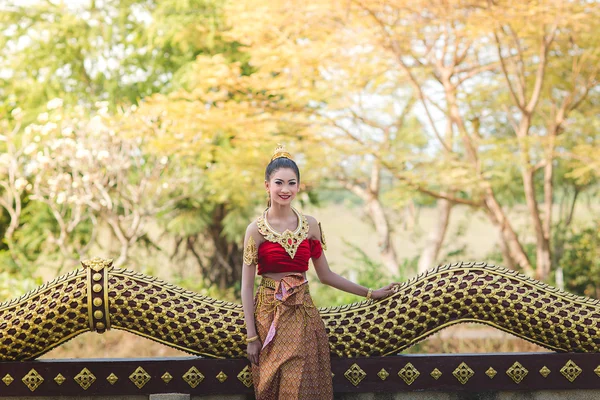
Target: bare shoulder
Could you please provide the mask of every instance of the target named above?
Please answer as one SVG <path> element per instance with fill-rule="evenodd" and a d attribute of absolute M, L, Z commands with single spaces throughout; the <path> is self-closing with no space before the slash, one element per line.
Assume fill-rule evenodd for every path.
<path fill-rule="evenodd" d="M 309 215 L 305 215 L 309 225 L 309 230 L 308 235 L 310 239 L 320 239 L 321 234 L 320 233 L 319 223 L 315 217 Z"/>
<path fill-rule="evenodd" d="M 258 227 L 256 219 L 255 219 L 248 225 L 246 231 L 246 235 L 250 235 L 255 236 L 253 235 L 258 235 L 259 233 Z"/>
<path fill-rule="evenodd" d="M 310 226 L 312 227 L 314 224 L 314 226 L 318 226 L 318 222 L 316 218 L 312 216 L 305 214 L 304 214 L 308 221 Z"/>
<path fill-rule="evenodd" d="M 245 237 L 245 241 L 249 240 L 250 236 L 254 239 L 255 243 L 259 245 L 264 241 L 264 239 L 260 232 L 258 228 L 257 222 L 258 221 L 254 220 L 247 227 Z"/>

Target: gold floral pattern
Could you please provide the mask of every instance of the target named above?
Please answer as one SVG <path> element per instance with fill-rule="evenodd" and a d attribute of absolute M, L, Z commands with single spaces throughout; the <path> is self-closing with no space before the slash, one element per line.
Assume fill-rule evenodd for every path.
<path fill-rule="evenodd" d="M 407 363 L 398 373 L 398 376 L 402 379 L 403 379 L 406 384 L 410 385 L 419 377 L 420 373 L 411 363 Z"/>
<path fill-rule="evenodd" d="M 366 374 L 359 365 L 355 363 L 345 372 L 344 376 L 355 386 L 357 386 L 366 376 Z"/>
<path fill-rule="evenodd" d="M 63 384 L 66 380 L 66 379 L 63 375 L 59 373 L 54 379 L 54 380 L 59 386 Z"/>
<path fill-rule="evenodd" d="M 2 379 L 2 380 L 6 386 L 9 386 L 14 380 L 14 379 L 11 375 L 7 373 Z"/>
<path fill-rule="evenodd" d="M 255 240 L 251 235 L 248 240 L 247 244 L 244 248 L 243 259 L 243 263 L 249 266 L 258 264 L 258 252 Z"/>
<path fill-rule="evenodd" d="M 42 384 L 44 380 L 42 376 L 34 369 L 32 369 L 22 378 L 22 382 L 29 388 L 31 392 L 33 392 Z"/>
<path fill-rule="evenodd" d="M 323 250 L 327 250 L 327 245 L 324 233 L 320 222 L 318 222 L 318 224 L 321 236 L 321 242 Z"/>
<path fill-rule="evenodd" d="M 161 377 L 161 378 L 165 383 L 169 383 L 172 379 L 173 378 L 171 374 L 169 372 L 165 372 Z"/>
<path fill-rule="evenodd" d="M 292 208 L 298 219 L 298 226 L 294 231 L 286 230 L 282 233 L 275 231 L 270 225 L 267 219 L 267 213 L 268 209 L 264 211 L 263 215 L 258 217 L 257 224 L 259 232 L 264 236 L 267 241 L 280 244 L 290 256 L 293 259 L 299 246 L 308 236 L 309 226 L 307 218 L 293 207 Z"/>
<path fill-rule="evenodd" d="M 377 374 L 382 381 L 385 381 L 389 375 L 389 374 L 386 369 L 382 368 Z"/>
<path fill-rule="evenodd" d="M 506 372 L 509 377 L 517 384 L 521 382 L 527 375 L 528 374 L 528 370 L 521 364 L 519 362 L 515 362 Z"/>
<path fill-rule="evenodd" d="M 474 375 L 474 371 L 464 362 L 462 362 L 453 372 L 453 374 L 459 382 L 463 385 L 467 383 L 470 378 Z"/>
<path fill-rule="evenodd" d="M 113 373 L 112 373 L 106 378 L 108 382 L 112 385 L 113 385 L 117 382 L 119 378 Z"/>
<path fill-rule="evenodd" d="M 437 380 L 442 376 L 442 372 L 437 368 L 433 369 L 430 374 L 435 380 Z"/>
<path fill-rule="evenodd" d="M 138 367 L 129 377 L 132 383 L 133 383 L 140 389 L 151 379 L 150 375 L 140 366 L 138 366 Z"/>
<path fill-rule="evenodd" d="M 569 360 L 560 370 L 561 374 L 567 378 L 570 382 L 574 382 L 575 379 L 581 374 L 582 370 L 580 367 L 571 360 Z"/>

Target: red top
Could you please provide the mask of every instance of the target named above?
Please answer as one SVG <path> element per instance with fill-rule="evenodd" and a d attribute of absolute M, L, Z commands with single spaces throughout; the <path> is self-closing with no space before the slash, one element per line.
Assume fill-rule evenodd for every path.
<path fill-rule="evenodd" d="M 266 241 L 261 244 L 258 249 L 258 255 L 257 274 L 260 275 L 264 273 L 294 272 L 303 272 L 308 270 L 309 258 L 318 259 L 322 253 L 322 248 L 320 240 L 316 239 L 305 239 L 300 243 L 293 259 L 280 244 Z"/>

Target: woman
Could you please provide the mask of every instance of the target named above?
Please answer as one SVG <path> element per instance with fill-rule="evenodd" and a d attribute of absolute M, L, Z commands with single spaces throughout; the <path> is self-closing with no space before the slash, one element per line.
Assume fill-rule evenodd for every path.
<path fill-rule="evenodd" d="M 247 353 L 252 365 L 252 374 L 257 400 L 284 399 L 333 399 L 328 339 L 323 322 L 309 294 L 305 273 L 311 258 L 318 277 L 321 282 L 347 292 L 375 299 L 384 298 L 392 294 L 394 283 L 375 291 L 347 280 L 330 270 L 323 251 L 326 247 L 322 230 L 315 218 L 300 213 L 290 205 L 299 190 L 300 175 L 297 165 L 283 148 L 279 145 L 266 169 L 265 185 L 269 198 L 269 206 L 262 215 L 247 227 L 244 244 L 244 260 L 242 278 L 242 300 L 247 330 Z M 262 276 L 258 291 L 253 297 L 255 272 Z"/>

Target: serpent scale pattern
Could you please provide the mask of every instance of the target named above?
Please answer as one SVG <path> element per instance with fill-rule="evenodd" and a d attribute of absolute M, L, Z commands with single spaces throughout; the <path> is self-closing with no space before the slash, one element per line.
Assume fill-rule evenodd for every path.
<path fill-rule="evenodd" d="M 29 360 L 34 359 L 74 337 L 89 330 L 88 319 L 86 270 L 78 269 L 53 280 L 19 297 L 0 304 L 0 361 L 17 360 Z"/>
<path fill-rule="evenodd" d="M 332 357 L 383 356 L 396 354 L 444 328 L 458 323 L 471 322 L 486 324 L 557 352 L 600 352 L 600 301 L 565 292 L 508 269 L 483 263 L 463 263 L 439 266 L 398 285 L 396 294 L 379 301 L 364 301 L 347 305 L 318 309 L 327 329 Z M 107 326 L 127 331 L 196 355 L 214 358 L 245 358 L 245 332 L 242 305 L 200 295 L 147 275 L 111 266 L 106 262 L 106 283 L 98 275 L 96 279 L 106 285 L 92 286 L 92 274 L 84 268 L 60 277 L 16 299 L 0 304 L 0 361 L 33 359 L 79 334 L 94 329 L 94 318 L 104 317 Z M 108 316 L 90 312 L 88 298 L 93 287 L 94 295 L 108 299 Z"/>

